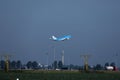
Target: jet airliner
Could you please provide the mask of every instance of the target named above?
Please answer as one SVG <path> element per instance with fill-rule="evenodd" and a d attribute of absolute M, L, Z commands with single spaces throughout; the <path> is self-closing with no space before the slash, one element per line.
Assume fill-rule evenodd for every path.
<path fill-rule="evenodd" d="M 60 41 L 69 40 L 71 37 L 71 35 L 65 35 L 67 36 L 60 37 L 58 38 L 54 36 L 51 37 L 53 38 L 49 38 L 55 41 Z"/>

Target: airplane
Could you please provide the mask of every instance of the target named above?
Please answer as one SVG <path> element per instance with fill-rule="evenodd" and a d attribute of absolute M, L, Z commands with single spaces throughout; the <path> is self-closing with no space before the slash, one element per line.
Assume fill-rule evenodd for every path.
<path fill-rule="evenodd" d="M 58 38 L 54 36 L 51 37 L 53 38 L 49 38 L 55 41 L 60 41 L 69 40 L 71 37 L 71 35 L 65 35 L 67 36 L 60 37 Z"/>

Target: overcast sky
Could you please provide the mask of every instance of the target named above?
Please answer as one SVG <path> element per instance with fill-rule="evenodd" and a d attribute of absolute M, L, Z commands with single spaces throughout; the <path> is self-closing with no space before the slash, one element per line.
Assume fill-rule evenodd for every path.
<path fill-rule="evenodd" d="M 30 60 L 33 61 L 37 61 L 43 64 L 46 64 L 46 59 L 47 57 L 45 53 L 49 53 L 49 63 L 50 65 L 53 61 L 53 50 L 55 46 L 56 54 L 56 58 L 57 60 L 61 60 L 61 51 L 64 50 L 65 54 L 65 64 L 70 64 L 83 65 L 83 59 L 79 56 L 85 54 L 90 54 L 91 56 L 89 60 L 89 64 L 92 65 L 99 64 L 103 64 L 103 65 L 107 62 L 116 62 L 117 65 L 120 64 L 120 0 L 0 0 L 0 52 L 1 54 L 5 53 L 13 55 L 12 60 L 20 60 L 24 63 L 25 63 Z M 60 37 L 64 35 L 68 35 L 68 34 L 72 36 L 70 40 L 62 42 L 55 42 L 49 39 L 52 35 L 55 35 L 56 37 Z"/>

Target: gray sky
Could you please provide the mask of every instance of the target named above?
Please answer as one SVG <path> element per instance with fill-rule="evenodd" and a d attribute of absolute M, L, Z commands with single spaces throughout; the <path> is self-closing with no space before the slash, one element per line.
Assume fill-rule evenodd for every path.
<path fill-rule="evenodd" d="M 53 61 L 53 49 L 55 46 L 56 52 L 56 57 L 59 61 L 60 59 L 61 52 L 64 48 L 65 54 L 65 64 L 72 64 L 83 65 L 83 59 L 80 58 L 80 55 L 84 54 L 88 54 L 92 55 L 89 61 L 90 65 L 99 64 L 104 64 L 107 62 L 116 62 L 117 65 L 120 64 L 120 35 L 120 0 L 0 0 L 0 53 L 4 53 L 5 52 L 14 55 L 13 60 L 20 60 L 24 63 L 30 60 L 32 61 L 36 60 L 42 64 L 46 64 L 46 57 L 45 53 L 48 52 L 49 54 L 49 63 L 50 65 Z M 61 36 L 66 35 L 68 34 L 72 35 L 72 36 L 71 40 L 62 42 L 56 42 L 49 40 L 50 36 L 54 35 L 58 37 Z"/>

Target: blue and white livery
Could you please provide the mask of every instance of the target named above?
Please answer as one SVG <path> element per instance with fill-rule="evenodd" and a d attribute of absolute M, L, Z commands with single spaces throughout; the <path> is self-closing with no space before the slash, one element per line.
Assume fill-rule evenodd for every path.
<path fill-rule="evenodd" d="M 67 36 L 60 37 L 58 38 L 54 36 L 51 37 L 53 38 L 49 38 L 55 41 L 60 41 L 69 40 L 71 37 L 71 35 L 65 35 Z"/>

